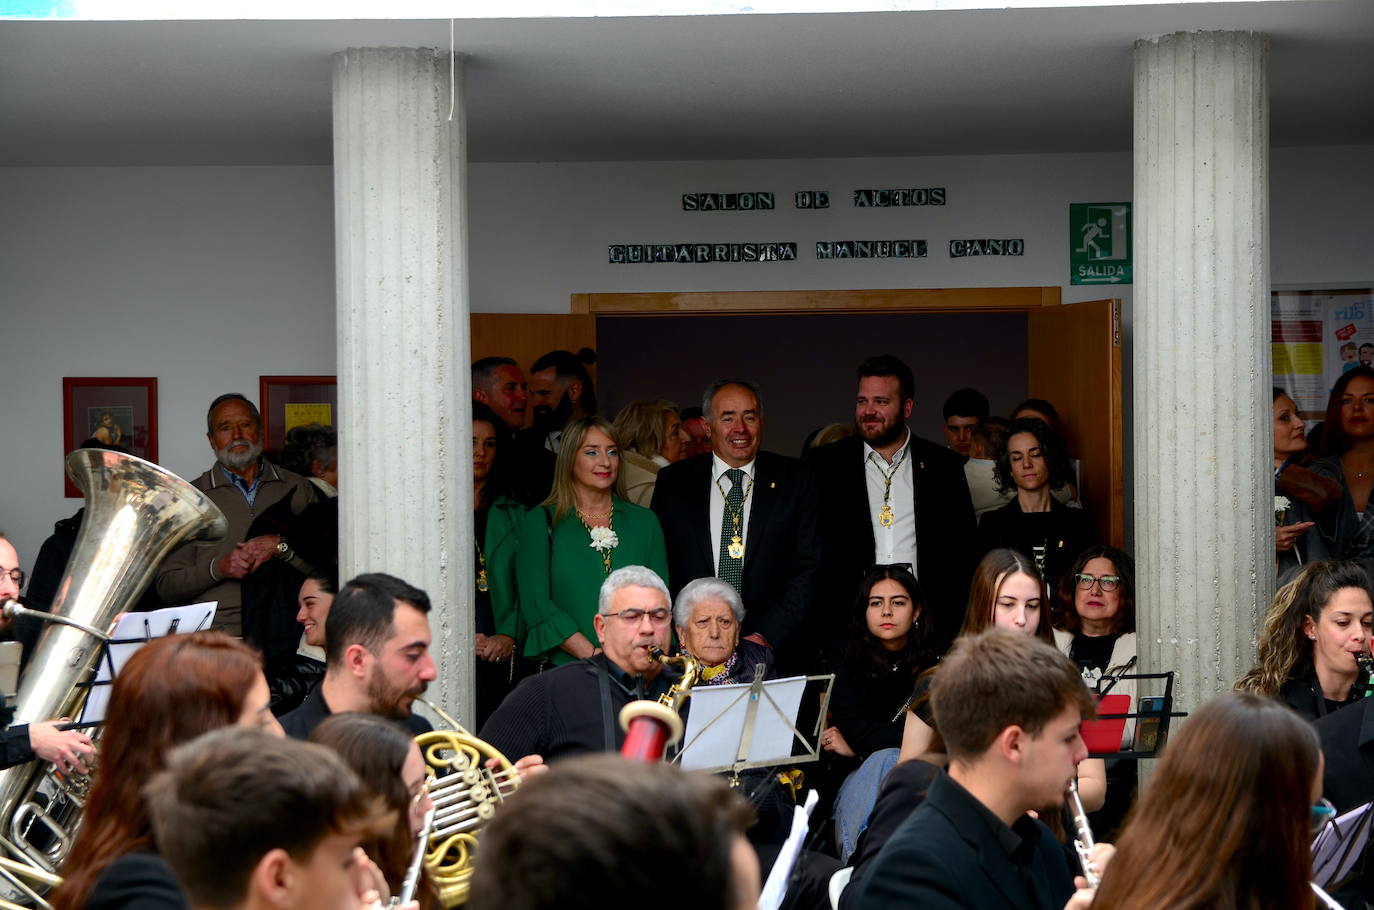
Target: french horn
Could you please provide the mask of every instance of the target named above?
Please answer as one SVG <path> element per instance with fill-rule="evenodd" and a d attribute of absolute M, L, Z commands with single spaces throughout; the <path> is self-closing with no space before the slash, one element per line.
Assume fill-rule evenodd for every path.
<path fill-rule="evenodd" d="M 99 449 L 80 449 L 66 456 L 66 473 L 85 494 L 85 511 L 80 532 L 52 605 L 52 613 L 34 649 L 16 698 L 14 724 L 27 724 L 80 714 L 104 644 L 118 614 L 136 602 L 149 583 L 158 564 L 177 547 L 191 539 L 219 540 L 227 533 L 227 522 L 219 508 L 188 482 L 157 465 L 131 455 Z M 37 761 L 0 771 L 0 904 L 48 906 L 41 895 L 59 882 L 56 873 L 74 841 L 89 790 L 90 776 L 57 772 L 50 763 Z"/>
<path fill-rule="evenodd" d="M 445 908 L 464 904 L 468 897 L 479 833 L 507 796 L 520 785 L 519 773 L 502 753 L 490 744 L 471 734 L 446 712 L 424 699 L 418 699 L 449 727 L 417 735 L 414 740 L 432 774 L 428 787 L 435 808 L 423 864 Z M 496 759 L 496 768 L 486 768 L 487 759 Z"/>

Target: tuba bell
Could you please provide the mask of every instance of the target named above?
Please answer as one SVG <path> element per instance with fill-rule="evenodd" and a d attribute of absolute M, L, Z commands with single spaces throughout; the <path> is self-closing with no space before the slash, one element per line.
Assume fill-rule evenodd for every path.
<path fill-rule="evenodd" d="M 66 473 L 85 494 L 85 511 L 79 535 L 52 606 L 53 623 L 45 626 L 30 660 L 17 695 L 13 724 L 27 724 L 80 714 L 104 641 L 118 614 L 136 602 L 149 583 L 158 564 L 179 545 L 192 539 L 219 540 L 227 533 L 227 523 L 219 508 L 189 483 L 157 465 L 130 455 L 99 449 L 80 449 L 66 456 Z M 91 783 L 88 775 L 58 773 L 49 763 L 39 761 L 0 771 L 0 897 L 7 903 L 47 904 L 40 895 L 56 882 L 55 874 L 75 838 Z"/>

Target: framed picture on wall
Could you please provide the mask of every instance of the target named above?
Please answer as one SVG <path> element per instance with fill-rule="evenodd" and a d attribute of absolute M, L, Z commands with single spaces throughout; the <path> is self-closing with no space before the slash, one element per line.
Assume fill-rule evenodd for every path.
<path fill-rule="evenodd" d="M 136 456 L 157 463 L 157 379 L 153 377 L 63 377 L 64 457 L 89 439 L 123 447 Z M 64 475 L 64 492 L 68 498 L 80 498 L 84 494 Z"/>
<path fill-rule="evenodd" d="M 260 409 L 263 422 L 263 445 L 268 450 L 279 451 L 284 444 L 286 433 L 293 427 L 311 424 L 331 426 L 335 424 L 337 415 L 337 384 L 335 376 L 260 376 Z"/>

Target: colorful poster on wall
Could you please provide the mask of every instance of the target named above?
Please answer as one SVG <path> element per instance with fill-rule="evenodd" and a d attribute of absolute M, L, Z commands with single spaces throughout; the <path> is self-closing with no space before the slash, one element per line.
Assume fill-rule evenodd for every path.
<path fill-rule="evenodd" d="M 1274 384 L 1291 394 L 1305 420 L 1319 420 L 1323 418 L 1330 389 L 1343 372 L 1361 365 L 1374 366 L 1374 290 L 1367 289 L 1277 291 L 1272 294 L 1272 355 Z"/>

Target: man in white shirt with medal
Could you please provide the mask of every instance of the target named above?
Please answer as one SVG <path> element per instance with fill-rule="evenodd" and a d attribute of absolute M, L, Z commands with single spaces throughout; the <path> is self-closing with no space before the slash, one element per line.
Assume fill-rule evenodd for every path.
<path fill-rule="evenodd" d="M 812 450 L 807 457 L 816 479 L 826 559 L 820 586 L 821 619 L 831 631 L 841 628 L 863 574 L 873 565 L 908 564 L 920 583 L 928 606 L 922 614 L 934 620 L 936 641 L 945 646 L 956 636 L 964 611 L 972 565 L 974 518 L 961 458 L 949 448 L 914 435 L 906 425 L 914 407 L 914 379 L 908 366 L 892 355 L 867 358 L 859 367 L 855 406 L 856 436 Z"/>

